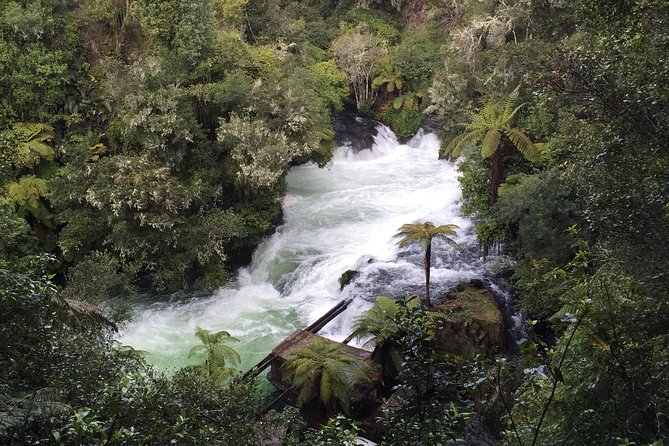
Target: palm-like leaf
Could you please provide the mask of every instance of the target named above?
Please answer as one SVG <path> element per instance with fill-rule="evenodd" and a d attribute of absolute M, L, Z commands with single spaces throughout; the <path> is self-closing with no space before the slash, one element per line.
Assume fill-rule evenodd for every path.
<path fill-rule="evenodd" d="M 282 368 L 284 375 L 294 389 L 298 390 L 298 403 L 303 404 L 318 396 L 324 405 L 331 407 L 337 404 L 348 414 L 350 407 L 349 389 L 352 385 L 364 381 L 370 381 L 368 374 L 369 366 L 358 358 L 345 351 L 340 345 L 324 341 L 316 338 L 309 346 L 293 350 L 289 359 L 283 364 Z"/>
<path fill-rule="evenodd" d="M 466 126 L 468 127 L 466 132 L 459 135 L 449 142 L 445 149 L 443 149 L 443 154 L 452 159 L 459 157 L 464 149 L 475 143 L 483 138 L 485 134 L 485 129 Z"/>
<path fill-rule="evenodd" d="M 242 362 L 239 353 L 233 348 L 225 344 L 228 342 L 238 342 L 239 340 L 226 331 L 213 332 L 196 326 L 195 335 L 202 343 L 192 347 L 189 351 L 188 357 L 199 356 L 204 355 L 204 359 L 198 366 L 205 376 L 215 382 L 221 382 L 232 376 L 236 370 L 235 367 L 228 367 L 228 363 L 237 366 Z"/>
<path fill-rule="evenodd" d="M 407 246 L 413 243 L 418 242 L 423 245 L 427 244 L 435 237 L 439 237 L 443 239 L 453 246 L 458 246 L 449 236 L 457 236 L 456 230 L 460 228 L 454 224 L 447 224 L 436 226 L 431 222 L 411 224 L 406 224 L 400 227 L 394 237 L 402 237 L 397 244 L 402 248 Z"/>
<path fill-rule="evenodd" d="M 395 335 L 398 329 L 395 320 L 399 308 L 396 302 L 390 298 L 385 296 L 381 296 L 376 298 L 375 304 L 361 316 L 355 319 L 353 326 L 353 334 L 359 339 L 372 335 L 376 338 L 374 340 L 377 345 L 382 345 Z M 370 339 L 366 344 L 372 341 Z"/>
<path fill-rule="evenodd" d="M 118 326 L 104 314 L 100 308 L 90 303 L 74 299 L 62 298 L 56 298 L 55 302 L 68 309 L 73 315 L 82 315 L 91 320 L 102 325 L 106 325 L 114 331 L 118 333 Z"/>
<path fill-rule="evenodd" d="M 491 157 L 498 148 L 500 144 L 501 140 L 501 133 L 497 129 L 493 128 L 487 131 L 486 135 L 481 144 L 481 155 L 485 158 Z"/>
<path fill-rule="evenodd" d="M 505 133 L 516 147 L 521 153 L 525 158 L 531 161 L 536 160 L 540 153 L 540 146 L 532 142 L 523 132 L 518 129 L 514 128 L 505 129 Z"/>
<path fill-rule="evenodd" d="M 504 147 L 503 134 L 519 150 L 524 157 L 531 161 L 535 161 L 541 149 L 541 145 L 536 145 L 519 129 L 512 127 L 512 123 L 517 113 L 525 104 L 514 107 L 518 94 L 517 88 L 502 101 L 491 99 L 484 103 L 478 113 L 471 115 L 472 122 L 465 124 L 465 131 L 451 140 L 447 145 L 442 154 L 452 158 L 458 157 L 467 146 L 482 141 L 480 145 L 480 153 L 483 158 L 492 158 L 493 178 L 491 183 L 493 201 L 497 199 L 499 185 L 503 178 L 503 164 L 501 147 Z"/>
<path fill-rule="evenodd" d="M 18 166 L 33 169 L 40 163 L 42 159 L 53 160 L 55 155 L 54 150 L 46 143 L 50 141 L 56 136 L 53 127 L 46 124 L 36 123 L 14 123 L 12 129 L 0 132 L 1 136 L 15 143 L 14 161 Z"/>
<path fill-rule="evenodd" d="M 455 241 L 448 236 L 456 236 L 456 231 L 459 227 L 453 224 L 448 224 L 436 226 L 431 222 L 423 222 L 425 223 L 407 224 L 401 226 L 395 236 L 401 238 L 398 244 L 401 247 L 405 247 L 413 243 L 417 242 L 425 247 L 424 265 L 425 279 L 425 298 L 424 302 L 427 306 L 431 306 L 430 295 L 430 276 L 431 254 L 431 242 L 434 237 L 439 237 L 443 239 L 452 246 L 459 249 L 459 247 Z"/>

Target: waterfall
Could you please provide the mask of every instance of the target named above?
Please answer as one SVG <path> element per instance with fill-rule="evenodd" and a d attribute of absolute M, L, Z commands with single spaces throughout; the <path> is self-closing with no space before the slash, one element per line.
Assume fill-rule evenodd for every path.
<path fill-rule="evenodd" d="M 400 296 L 423 292 L 424 282 L 421 248 L 417 246 L 399 250 L 393 236 L 402 224 L 431 220 L 435 225 L 453 223 L 460 227 L 456 241 L 465 248 L 459 253 L 437 239 L 433 244 L 432 294 L 435 298 L 458 283 L 485 274 L 486 266 L 477 256 L 472 222 L 460 214 L 461 193 L 455 163 L 438 159 L 439 141 L 435 134 L 421 131 L 407 144 L 400 144 L 390 129 L 380 125 L 372 149 L 354 153 L 350 147 L 337 147 L 331 166 L 322 169 L 310 163 L 292 168 L 287 177 L 288 191 L 283 201 L 284 223 L 257 248 L 250 266 L 241 269 L 229 284 L 210 295 L 138 304 L 136 318 L 122 331 L 120 342 L 148 352 L 147 360 L 161 368 L 186 365 L 188 349 L 199 342 L 194 335 L 196 325 L 211 330 L 227 330 L 241 341 L 233 346 L 241 353 L 243 370 L 250 367 L 293 331 L 315 320 L 343 297 L 355 297 L 353 305 L 321 333 L 339 341 L 349 334 L 352 320 L 370 306 L 378 295 Z M 341 274 L 351 268 L 360 272 L 355 281 L 341 291 L 338 281 Z"/>

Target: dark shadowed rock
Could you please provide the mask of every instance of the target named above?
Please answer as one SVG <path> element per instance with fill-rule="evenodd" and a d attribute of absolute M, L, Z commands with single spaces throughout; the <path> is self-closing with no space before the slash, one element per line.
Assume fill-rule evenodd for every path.
<path fill-rule="evenodd" d="M 335 144 L 338 146 L 351 146 L 353 153 L 372 148 L 377 131 L 378 122 L 367 118 L 361 118 L 352 113 L 345 112 L 337 115 L 333 124 L 333 128 L 335 132 Z"/>
<path fill-rule="evenodd" d="M 347 270 L 342 274 L 338 280 L 340 285 L 340 292 L 346 286 L 350 284 L 354 279 L 360 275 L 360 272 L 356 270 Z"/>

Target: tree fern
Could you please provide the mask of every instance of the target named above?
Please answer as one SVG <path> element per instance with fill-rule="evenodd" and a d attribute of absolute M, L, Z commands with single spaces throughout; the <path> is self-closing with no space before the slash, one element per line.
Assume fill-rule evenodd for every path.
<path fill-rule="evenodd" d="M 494 202 L 497 198 L 499 186 L 503 177 L 503 165 L 502 152 L 505 146 L 515 146 L 527 160 L 535 161 L 540 152 L 540 145 L 535 144 L 519 129 L 512 127 L 512 123 L 517 113 L 526 104 L 521 104 L 514 108 L 518 93 L 518 87 L 502 101 L 492 99 L 485 102 L 478 113 L 471 115 L 471 122 L 464 124 L 465 131 L 451 140 L 441 152 L 441 155 L 450 158 L 455 158 L 461 155 L 463 149 L 471 145 L 479 144 L 482 158 L 492 158 L 492 172 L 491 193 Z M 511 141 L 509 145 L 505 140 Z"/>
<path fill-rule="evenodd" d="M 228 342 L 238 342 L 239 340 L 226 331 L 213 332 L 196 326 L 195 336 L 202 342 L 190 349 L 188 357 L 199 356 L 203 358 L 201 363 L 197 366 L 204 376 L 216 383 L 220 383 L 231 377 L 236 371 L 236 367 L 227 367 L 231 362 L 233 366 L 237 366 L 242 362 L 239 353 L 231 347 L 225 344 Z"/>
<path fill-rule="evenodd" d="M 99 324 L 111 328 L 113 331 L 118 332 L 118 326 L 104 314 L 100 308 L 90 303 L 74 299 L 62 298 L 57 296 L 54 301 L 61 306 L 65 308 L 74 316 L 82 316 Z"/>
<path fill-rule="evenodd" d="M 48 184 L 47 180 L 31 175 L 27 175 L 14 182 L 8 184 L 5 196 L 18 206 L 18 212 L 23 218 L 30 214 L 41 222 L 49 218 L 49 212 L 42 200 L 48 192 Z"/>
<path fill-rule="evenodd" d="M 0 132 L 0 136 L 9 141 L 14 145 L 14 151 L 13 162 L 19 167 L 26 167 L 33 170 L 42 160 L 53 160 L 55 155 L 54 150 L 47 143 L 55 137 L 54 128 L 46 124 L 38 123 L 24 123 L 20 122 L 14 124 L 12 129 Z"/>
<path fill-rule="evenodd" d="M 67 413 L 71 410 L 70 406 L 63 402 L 62 394 L 55 389 L 50 387 L 44 387 L 33 392 L 19 395 L 0 394 L 0 434 L 12 428 L 24 425 L 38 419 L 46 419 Z"/>
<path fill-rule="evenodd" d="M 373 341 L 378 345 L 382 345 L 395 335 L 398 329 L 395 320 L 399 307 L 396 302 L 391 298 L 384 296 L 378 296 L 373 306 L 362 315 L 355 319 L 353 323 L 353 332 L 357 339 L 361 339 L 370 336 L 374 336 L 374 340 L 369 340 L 365 345 Z"/>
<path fill-rule="evenodd" d="M 282 369 L 285 378 L 298 393 L 298 404 L 302 405 L 314 398 L 319 397 L 321 401 L 329 411 L 335 411 L 339 406 L 345 413 L 350 413 L 350 400 L 349 393 L 352 386 L 361 382 L 371 382 L 368 374 L 370 370 L 369 366 L 358 358 L 347 352 L 338 344 L 315 339 L 309 346 L 293 350 L 289 359 L 283 364 Z"/>
<path fill-rule="evenodd" d="M 431 245 L 433 237 L 439 237 L 452 246 L 459 249 L 458 244 L 449 237 L 457 235 L 456 231 L 459 227 L 453 224 L 448 224 L 436 226 L 431 222 L 423 222 L 425 223 L 407 224 L 401 226 L 395 236 L 401 238 L 397 244 L 402 248 L 414 243 L 419 243 L 425 247 L 424 265 L 425 279 L 425 297 L 423 302 L 427 307 L 431 306 L 430 295 L 430 277 L 431 255 Z"/>

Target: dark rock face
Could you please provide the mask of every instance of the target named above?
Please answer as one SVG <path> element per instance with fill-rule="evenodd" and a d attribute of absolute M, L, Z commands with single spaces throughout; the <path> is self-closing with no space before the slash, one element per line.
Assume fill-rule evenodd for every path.
<path fill-rule="evenodd" d="M 435 311 L 443 322 L 442 326 L 437 335 L 440 345 L 446 352 L 458 355 L 468 356 L 480 353 L 492 355 L 504 350 L 505 341 L 504 318 L 491 291 L 485 288 L 481 280 L 475 279 L 467 283 L 461 283 L 444 297 L 443 301 L 435 306 Z"/>
<path fill-rule="evenodd" d="M 374 143 L 374 139 L 378 132 L 377 131 L 378 122 L 370 119 L 359 117 L 352 113 L 348 113 L 344 112 L 337 115 L 333 124 L 333 128 L 335 132 L 335 144 L 338 146 L 350 146 L 354 154 L 364 150 L 371 149 Z"/>
<path fill-rule="evenodd" d="M 340 285 L 340 292 L 346 286 L 350 284 L 354 279 L 360 275 L 360 272 L 356 270 L 347 270 L 342 274 L 338 280 L 338 281 Z"/>

